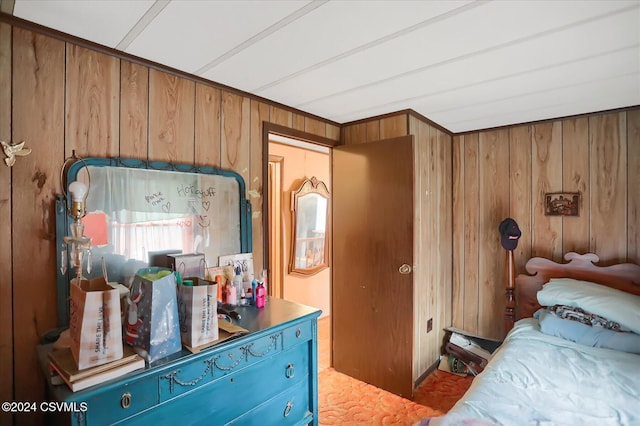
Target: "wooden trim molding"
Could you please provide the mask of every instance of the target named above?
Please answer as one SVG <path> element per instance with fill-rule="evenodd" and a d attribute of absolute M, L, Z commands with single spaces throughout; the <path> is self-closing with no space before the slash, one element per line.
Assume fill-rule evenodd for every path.
<path fill-rule="evenodd" d="M 14 10 L 15 4 L 15 0 L 0 0 L 0 12 L 5 13 L 12 15 Z"/>
<path fill-rule="evenodd" d="M 522 126 L 529 126 L 562 121 L 567 120 L 572 120 L 587 117 L 591 117 L 595 115 L 599 115 L 631 111 L 631 110 L 640 109 L 640 104 L 627 107 L 585 113 L 574 115 L 559 117 L 555 117 L 547 119 L 534 121 L 517 123 L 508 125 L 485 128 L 461 132 L 451 134 L 454 136 L 459 136 L 479 133 L 512 128 Z"/>
<path fill-rule="evenodd" d="M 267 135 L 267 144 L 268 142 L 268 134 L 271 133 L 293 138 L 328 147 L 334 147 L 340 145 L 342 142 L 317 135 L 269 122 L 264 122 L 263 129 L 263 134 Z"/>
<path fill-rule="evenodd" d="M 348 122 L 342 124 L 342 127 L 345 127 L 364 123 L 376 120 L 379 120 L 387 118 L 405 114 L 409 114 L 413 110 L 407 109 L 403 109 L 405 110 L 401 110 L 384 114 L 379 115 L 365 118 Z"/>
<path fill-rule="evenodd" d="M 535 121 L 518 123 L 495 127 L 478 129 L 455 133 L 436 123 L 419 113 L 411 109 L 406 109 L 344 123 L 339 123 L 259 96 L 161 64 L 65 33 L 11 15 L 16 0 L 0 0 L 0 22 L 32 31 L 57 39 L 74 44 L 141 65 L 184 78 L 261 102 L 304 116 L 318 120 L 342 128 L 353 125 L 403 114 L 407 114 L 427 123 L 449 135 L 453 136 L 490 131 L 526 125 L 531 125 L 560 120 L 572 119 L 599 114 L 605 114 L 631 110 L 640 108 L 640 104 L 622 108 L 585 113 L 571 116 L 559 117 Z M 314 144 L 318 142 L 314 138 Z"/>
<path fill-rule="evenodd" d="M 0 13 L 0 22 L 4 22 L 10 25 L 45 35 L 62 41 L 67 42 L 108 55 L 137 64 L 161 71 L 179 77 L 184 78 L 245 97 L 254 100 L 268 104 L 303 116 L 319 120 L 325 123 L 340 127 L 342 124 L 327 119 L 250 93 L 219 83 L 149 60 L 130 54 L 84 39 L 10 15 L 6 13 Z"/>

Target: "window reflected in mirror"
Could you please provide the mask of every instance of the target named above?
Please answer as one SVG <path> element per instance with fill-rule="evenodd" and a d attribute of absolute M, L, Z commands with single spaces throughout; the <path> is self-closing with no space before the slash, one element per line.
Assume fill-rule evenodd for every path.
<path fill-rule="evenodd" d="M 305 179 L 299 188 L 292 193 L 293 227 L 292 253 L 289 272 L 310 275 L 314 274 L 329 266 L 328 257 L 328 230 L 327 226 L 329 211 L 329 193 L 326 185 L 315 177 Z"/>
<path fill-rule="evenodd" d="M 105 261 L 110 280 L 127 284 L 138 269 L 154 264 L 162 264 L 167 253 L 204 253 L 209 266 L 216 266 L 219 256 L 241 253 L 240 212 L 240 188 L 236 177 L 174 171 L 90 165 L 80 170 L 77 179 L 91 186 L 86 199 L 87 213 L 82 221 L 85 225 L 85 233 L 92 241 L 93 266 L 89 277 L 102 274 L 101 261 Z"/>

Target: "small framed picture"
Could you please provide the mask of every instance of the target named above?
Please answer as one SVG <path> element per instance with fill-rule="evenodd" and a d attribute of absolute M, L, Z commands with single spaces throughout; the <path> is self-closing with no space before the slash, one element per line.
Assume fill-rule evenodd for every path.
<path fill-rule="evenodd" d="M 580 200 L 580 192 L 558 192 L 556 193 L 545 193 L 545 215 L 550 216 L 579 216 Z"/>

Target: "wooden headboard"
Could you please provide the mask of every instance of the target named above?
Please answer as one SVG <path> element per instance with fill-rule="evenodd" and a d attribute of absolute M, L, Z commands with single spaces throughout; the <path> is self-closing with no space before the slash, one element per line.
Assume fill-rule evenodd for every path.
<path fill-rule="evenodd" d="M 515 291 L 512 291 L 507 283 L 507 294 L 515 293 L 515 309 L 506 312 L 507 332 L 512 327 L 513 321 L 532 316 L 540 306 L 537 301 L 537 293 L 550 278 L 570 278 L 597 283 L 633 294 L 640 295 L 640 266 L 632 263 L 617 264 L 609 266 L 598 266 L 594 264 L 600 260 L 596 254 L 590 253 L 581 255 L 574 252 L 567 252 L 564 257 L 568 262 L 561 264 L 545 258 L 537 257 L 532 258 L 526 263 L 525 268 L 530 275 L 520 274 L 515 278 Z"/>

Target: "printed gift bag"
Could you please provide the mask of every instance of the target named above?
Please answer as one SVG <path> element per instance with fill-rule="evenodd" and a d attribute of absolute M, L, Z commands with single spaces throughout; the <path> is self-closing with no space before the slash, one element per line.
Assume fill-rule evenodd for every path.
<path fill-rule="evenodd" d="M 149 362 L 168 356 L 181 350 L 180 332 L 179 328 L 175 276 L 170 269 L 155 267 L 139 269 L 133 280 L 129 296 L 129 304 L 125 329 L 126 342 L 135 348 L 138 353 Z"/>
<path fill-rule="evenodd" d="M 72 280 L 70 295 L 70 323 L 69 330 L 71 342 L 71 351 L 79 370 L 85 369 L 123 358 L 120 298 L 118 291 L 107 284 L 104 277 L 78 282 L 78 278 Z"/>
<path fill-rule="evenodd" d="M 183 344 L 189 347 L 196 347 L 208 344 L 218 339 L 219 335 L 218 328 L 217 305 L 217 285 L 209 281 L 196 277 L 192 278 L 185 278 L 183 282 L 191 281 L 194 285 L 178 285 L 178 295 L 181 339 Z"/>

